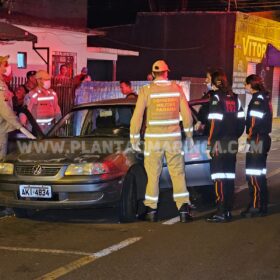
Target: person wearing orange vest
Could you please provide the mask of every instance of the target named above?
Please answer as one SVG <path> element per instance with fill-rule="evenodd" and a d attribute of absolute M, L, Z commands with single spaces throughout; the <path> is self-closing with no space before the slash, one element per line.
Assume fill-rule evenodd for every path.
<path fill-rule="evenodd" d="M 148 179 L 144 203 L 146 207 L 146 220 L 153 222 L 157 220 L 157 206 L 159 194 L 159 179 L 162 169 L 163 159 L 165 156 L 173 186 L 173 197 L 179 210 L 181 222 L 187 222 L 192 220 L 189 204 L 189 194 L 186 187 L 185 172 L 184 151 L 182 148 L 182 137 L 180 125 L 180 116 L 181 116 L 185 133 L 187 137 L 186 144 L 193 145 L 192 139 L 193 123 L 191 112 L 186 98 L 182 88 L 176 82 L 168 81 L 169 66 L 162 60 L 157 60 L 152 67 L 152 71 L 155 78 L 152 83 L 143 87 L 139 90 L 137 103 L 130 124 L 130 141 L 134 150 L 140 152 L 140 132 L 145 112 L 146 112 L 146 121 L 144 163 Z"/>
<path fill-rule="evenodd" d="M 56 122 L 61 118 L 61 111 L 58 102 L 57 96 L 55 92 L 50 88 L 51 84 L 51 77 L 47 72 L 43 70 L 39 70 L 36 74 L 36 79 L 39 86 L 27 94 L 25 98 L 24 103 L 42 130 L 45 135 L 51 128 L 54 124 Z M 27 126 L 27 119 L 25 115 L 21 114 L 20 119 L 23 125 Z"/>

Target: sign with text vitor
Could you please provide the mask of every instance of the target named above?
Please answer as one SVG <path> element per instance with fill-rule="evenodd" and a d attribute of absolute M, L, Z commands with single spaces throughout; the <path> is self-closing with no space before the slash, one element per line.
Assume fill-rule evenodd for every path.
<path fill-rule="evenodd" d="M 237 13 L 236 24 L 235 37 L 234 52 L 233 75 L 233 89 L 235 93 L 241 94 L 245 94 L 244 85 L 244 81 L 248 73 L 248 64 L 253 63 L 257 64 L 261 63 L 265 55 L 268 42 L 277 48 L 280 48 L 280 23 L 278 22 L 263 18 L 252 15 Z"/>

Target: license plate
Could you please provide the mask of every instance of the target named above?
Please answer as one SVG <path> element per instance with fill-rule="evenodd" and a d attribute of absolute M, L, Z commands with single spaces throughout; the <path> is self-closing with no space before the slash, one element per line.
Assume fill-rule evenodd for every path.
<path fill-rule="evenodd" d="M 52 197 L 52 193 L 51 186 L 41 185 L 20 185 L 19 188 L 20 195 L 21 197 L 32 198 L 50 198 Z"/>

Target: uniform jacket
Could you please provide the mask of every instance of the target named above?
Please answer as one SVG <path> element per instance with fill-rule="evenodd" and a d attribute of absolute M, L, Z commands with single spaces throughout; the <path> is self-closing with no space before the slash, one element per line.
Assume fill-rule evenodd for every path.
<path fill-rule="evenodd" d="M 182 88 L 175 82 L 164 80 L 155 80 L 150 84 L 140 88 L 136 105 L 130 125 L 131 142 L 134 143 L 140 140 L 140 132 L 145 111 L 146 109 L 146 124 L 145 139 L 158 140 L 176 140 L 181 139 L 180 118 L 180 114 L 182 119 L 184 130 L 188 137 L 192 137 L 192 128 L 193 122 L 191 112 L 186 98 Z"/>
<path fill-rule="evenodd" d="M 41 89 L 37 89 L 30 92 L 25 96 L 24 103 L 38 124 L 42 126 L 47 125 L 53 124 L 55 120 L 58 121 L 61 117 L 61 111 L 58 102 L 57 96 L 55 92 L 51 89 L 44 93 Z M 27 121 L 26 117 L 21 114 L 20 117 L 21 121 L 25 126 Z"/>
<path fill-rule="evenodd" d="M 7 86 L 4 81 L 0 79 L 0 129 L 0 133 L 6 133 L 12 131 L 16 129 L 20 129 L 22 126 L 18 120 L 13 110 L 12 109 L 12 104 L 11 106 L 12 101 L 10 98 L 10 93 Z"/>
<path fill-rule="evenodd" d="M 271 102 L 268 94 L 264 92 L 256 92 L 258 93 L 254 93 L 248 107 L 246 123 L 246 132 L 248 135 L 248 140 L 253 139 L 259 135 L 263 135 L 264 134 L 266 135 L 270 133 L 272 129 L 272 115 L 273 115 Z"/>
<path fill-rule="evenodd" d="M 238 97 L 234 94 L 233 96 L 225 94 L 221 91 L 216 91 L 212 96 L 210 100 L 209 111 L 208 119 L 211 121 L 211 125 L 210 130 L 208 141 L 208 145 L 213 146 L 217 140 L 225 140 L 225 141 L 238 139 L 242 134 L 244 130 L 245 126 L 245 114 L 242 107 L 241 103 Z"/>

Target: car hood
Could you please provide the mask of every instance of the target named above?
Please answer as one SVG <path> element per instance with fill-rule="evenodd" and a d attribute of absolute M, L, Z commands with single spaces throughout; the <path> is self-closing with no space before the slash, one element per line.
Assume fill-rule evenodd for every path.
<path fill-rule="evenodd" d="M 56 163 L 71 163 L 103 161 L 113 156 L 132 152 L 128 145 L 128 140 L 113 138 L 100 138 L 96 139 L 88 138 L 77 138 L 52 139 L 48 139 L 32 141 L 17 141 L 15 150 L 8 154 L 5 161 L 21 163 L 35 162 Z"/>

